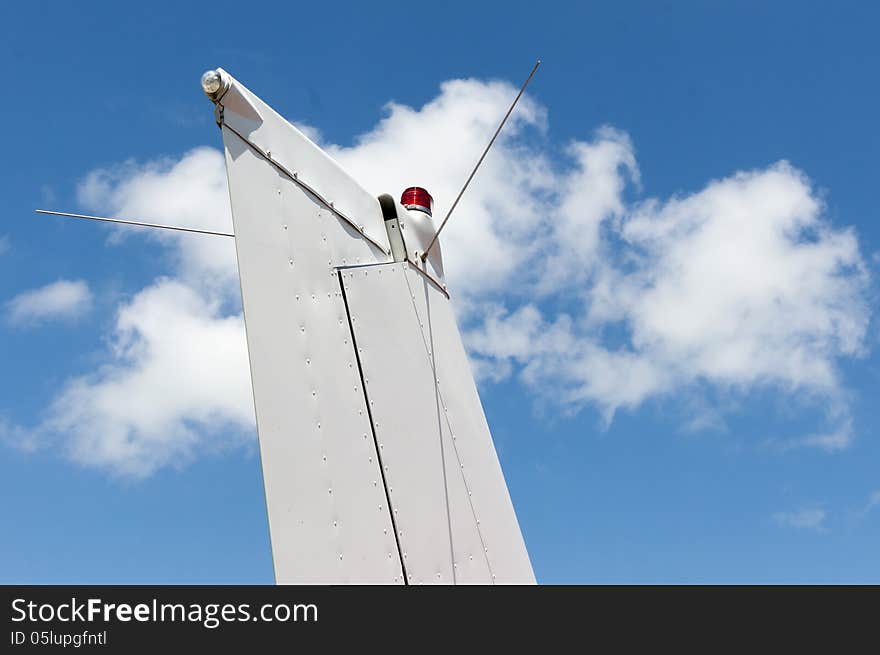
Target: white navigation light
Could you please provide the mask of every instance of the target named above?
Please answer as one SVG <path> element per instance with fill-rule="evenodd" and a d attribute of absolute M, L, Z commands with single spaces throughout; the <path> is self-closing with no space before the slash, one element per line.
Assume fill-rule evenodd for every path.
<path fill-rule="evenodd" d="M 206 95 L 213 98 L 219 93 L 223 86 L 223 81 L 219 70 L 208 70 L 201 76 L 201 86 Z"/>

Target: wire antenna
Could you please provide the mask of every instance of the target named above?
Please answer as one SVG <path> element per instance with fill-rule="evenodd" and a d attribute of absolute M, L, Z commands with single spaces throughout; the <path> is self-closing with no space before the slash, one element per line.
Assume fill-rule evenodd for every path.
<path fill-rule="evenodd" d="M 495 141 L 541 63 L 540 58 L 535 64 L 503 118 L 491 139 L 471 172 L 440 225 L 437 231 L 421 256 L 422 263 L 426 260 L 430 251 L 460 200 Z"/>
<path fill-rule="evenodd" d="M 105 222 L 145 227 L 200 234 L 217 236 L 234 237 L 233 233 L 166 225 L 147 222 L 107 217 L 102 217 L 46 210 L 36 209 L 35 212 L 40 214 L 84 219 Z"/>

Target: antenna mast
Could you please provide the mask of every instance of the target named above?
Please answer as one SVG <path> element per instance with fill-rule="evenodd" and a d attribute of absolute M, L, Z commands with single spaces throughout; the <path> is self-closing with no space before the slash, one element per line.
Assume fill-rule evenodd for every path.
<path fill-rule="evenodd" d="M 232 233 L 193 228 L 166 225 L 134 220 L 86 215 L 64 212 L 36 209 L 35 212 L 40 214 L 84 219 L 102 222 L 106 222 L 144 227 L 156 228 L 168 230 L 218 236 L 235 237 Z"/>
<path fill-rule="evenodd" d="M 422 263 L 426 260 L 430 251 L 460 200 L 501 131 L 512 112 L 541 63 L 539 58 L 503 118 L 491 139 L 471 172 L 440 225 L 437 231 L 421 256 Z"/>

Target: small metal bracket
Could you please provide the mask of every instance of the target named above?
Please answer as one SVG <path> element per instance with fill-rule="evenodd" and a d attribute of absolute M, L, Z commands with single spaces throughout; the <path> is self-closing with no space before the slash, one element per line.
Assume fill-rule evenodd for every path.
<path fill-rule="evenodd" d="M 217 103 L 215 106 L 214 116 L 215 114 L 215 121 L 218 127 L 222 127 L 223 122 L 224 118 L 224 109 L 222 104 Z"/>

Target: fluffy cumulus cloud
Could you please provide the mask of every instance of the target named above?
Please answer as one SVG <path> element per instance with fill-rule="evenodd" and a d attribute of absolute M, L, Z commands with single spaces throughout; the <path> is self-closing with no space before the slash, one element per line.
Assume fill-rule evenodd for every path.
<path fill-rule="evenodd" d="M 155 239 L 166 246 L 172 276 L 161 276 L 117 306 L 102 364 L 94 370 L 69 380 L 50 404 L 41 423 L 30 429 L 0 424 L 0 436 L 27 449 L 57 444 L 69 458 L 84 465 L 101 468 L 121 476 L 144 477 L 164 466 L 181 466 L 201 453 L 221 450 L 249 442 L 255 426 L 243 321 L 240 310 L 233 240 L 201 237 L 188 234 L 120 227 L 113 229 L 110 243 L 116 243 L 137 231 L 137 237 Z M 222 155 L 214 149 L 198 148 L 178 160 L 166 159 L 141 164 L 126 162 L 112 169 L 93 170 L 79 186 L 79 201 L 84 208 L 126 217 L 146 217 L 160 222 L 225 231 L 232 231 Z"/>
<path fill-rule="evenodd" d="M 817 189 L 805 174 L 783 160 L 764 169 L 735 172 L 691 193 L 667 199 L 639 198 L 640 178 L 634 147 L 626 134 L 610 127 L 599 128 L 589 139 L 572 142 L 558 158 L 546 144 L 546 111 L 537 103 L 527 102 L 489 159 L 444 236 L 444 255 L 452 287 L 458 293 L 469 347 L 481 375 L 496 379 L 512 375 L 573 411 L 591 403 L 610 421 L 617 409 L 637 407 L 648 399 L 707 385 L 738 393 L 762 387 L 824 399 L 828 429 L 797 442 L 835 451 L 853 438 L 837 368 L 838 358 L 862 354 L 869 316 L 866 299 L 867 273 L 854 231 L 832 227 Z M 332 148 L 336 157 L 375 192 L 402 188 L 417 181 L 434 191 L 440 216 L 514 89 L 506 85 L 461 80 L 444 84 L 438 97 L 419 110 L 390 104 L 386 118 L 350 148 Z M 430 156 L 412 158 L 412 142 Z"/>
<path fill-rule="evenodd" d="M 619 408 L 635 407 L 648 398 L 701 382 L 741 390 L 768 385 L 789 392 L 798 390 L 837 398 L 840 384 L 836 363 L 839 357 L 861 354 L 869 317 L 865 296 L 867 275 L 853 231 L 835 229 L 823 218 L 822 205 L 806 176 L 783 161 L 766 169 L 739 173 L 711 183 L 694 194 L 666 201 L 648 200 L 635 204 L 622 213 L 606 212 L 608 244 L 600 242 L 578 263 L 574 252 L 566 259 L 576 272 L 572 286 L 562 277 L 549 295 L 579 294 L 581 302 L 563 313 L 547 317 L 532 303 L 510 311 L 498 308 L 471 333 L 471 345 L 478 354 L 497 361 L 514 360 L 522 366 L 523 378 L 541 388 L 554 379 L 566 380 L 564 399 L 576 407 L 585 402 L 597 403 L 609 417 Z M 812 439 L 831 448 L 840 441 L 840 432 Z M 569 246 L 563 234 L 558 234 L 561 249 Z"/>
<path fill-rule="evenodd" d="M 201 452 L 221 450 L 247 442 L 254 431 L 253 406 L 242 315 L 240 311 L 234 245 L 231 239 L 143 229 L 137 237 L 154 239 L 167 246 L 175 277 L 158 279 L 120 307 L 112 336 L 112 362 L 94 374 L 71 381 L 51 408 L 50 429 L 55 434 L 68 434 L 69 453 L 78 461 L 130 475 L 147 475 L 163 465 L 186 463 Z M 227 232 L 232 231 L 223 157 L 215 148 L 196 148 L 179 159 L 166 158 L 142 164 L 134 162 L 91 172 L 79 186 L 79 201 L 86 208 L 129 217 L 144 216 L 163 223 Z M 132 231 L 121 227 L 113 239 L 126 238 Z"/>
<path fill-rule="evenodd" d="M 82 280 L 68 280 L 63 279 L 36 289 L 27 290 L 17 295 L 6 303 L 7 317 L 9 322 L 15 325 L 31 325 L 56 320 L 73 320 L 81 317 L 91 309 L 93 300 L 92 294 L 86 282 Z"/>
<path fill-rule="evenodd" d="M 123 475 L 144 476 L 163 465 L 177 465 L 187 462 L 200 451 L 221 449 L 239 442 L 252 431 L 253 414 L 243 322 L 239 314 L 222 315 L 218 302 L 177 280 L 159 279 L 119 308 L 112 331 L 110 361 L 92 373 L 70 380 L 49 408 L 45 419 L 38 431 L 46 438 L 61 438 L 68 456 L 83 464 L 108 468 Z"/>
<path fill-rule="evenodd" d="M 546 108 L 526 96 L 468 192 L 442 239 L 446 268 L 475 368 L 488 381 L 511 377 L 569 411 L 595 406 L 608 423 L 617 411 L 637 408 L 647 400 L 702 389 L 738 394 L 757 389 L 818 399 L 827 408 L 824 428 L 797 444 L 834 450 L 846 446 L 853 436 L 838 361 L 863 354 L 869 313 L 866 301 L 867 274 L 853 230 L 832 226 L 813 182 L 786 161 L 762 169 L 735 172 L 691 192 L 667 199 L 643 196 L 634 145 L 623 131 L 605 126 L 557 151 L 550 141 Z M 252 406 L 232 241 L 162 233 L 148 233 L 166 245 L 172 262 L 168 277 L 158 279 L 119 307 L 104 366 L 70 381 L 49 408 L 38 433 L 61 439 L 73 459 L 123 474 L 142 475 L 205 451 L 239 443 L 252 428 Z M 439 95 L 421 108 L 389 103 L 382 119 L 351 146 L 323 145 L 372 192 L 397 192 L 413 183 L 428 187 L 436 199 L 435 215 L 442 216 L 516 90 L 504 82 L 457 80 L 442 84 Z M 222 155 L 215 149 L 199 148 L 176 160 L 126 164 L 89 174 L 80 187 L 80 203 L 90 210 L 223 230 L 230 226 Z M 825 514 L 792 520 L 821 525 Z"/>
<path fill-rule="evenodd" d="M 79 186 L 77 198 L 85 210 L 109 212 L 113 215 L 134 218 L 145 217 L 155 222 L 219 231 L 231 232 L 232 228 L 223 157 L 213 148 L 195 148 L 179 160 L 167 158 L 140 164 L 131 160 L 113 168 L 95 170 L 88 174 Z M 136 231 L 138 238 L 151 238 L 165 244 L 174 260 L 176 274 L 191 284 L 200 287 L 209 287 L 212 292 L 228 294 L 237 288 L 237 273 L 234 246 L 230 239 L 197 237 L 177 232 L 119 227 L 114 233 L 114 239 L 122 239 Z"/>

